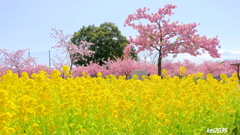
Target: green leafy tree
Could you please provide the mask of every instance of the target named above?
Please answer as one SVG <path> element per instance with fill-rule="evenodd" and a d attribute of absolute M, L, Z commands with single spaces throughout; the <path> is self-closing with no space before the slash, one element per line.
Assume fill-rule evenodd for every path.
<path fill-rule="evenodd" d="M 71 42 L 77 46 L 81 45 L 81 41 L 85 41 L 93 43 L 93 45 L 88 49 L 95 52 L 92 56 L 87 56 L 86 55 L 84 59 L 80 59 L 75 63 L 78 65 L 88 65 L 91 61 L 100 65 L 104 65 L 104 61 L 112 60 L 116 60 L 118 58 L 123 58 L 124 53 L 123 52 L 124 48 L 129 42 L 126 37 L 121 34 L 121 32 L 115 24 L 110 22 L 106 22 L 102 24 L 101 23 L 100 27 L 97 27 L 93 25 L 90 25 L 86 27 L 84 26 L 78 31 L 74 33 L 72 39 L 71 37 Z M 137 59 L 137 56 L 134 49 L 133 49 L 131 53 L 131 57 L 134 59 Z"/>

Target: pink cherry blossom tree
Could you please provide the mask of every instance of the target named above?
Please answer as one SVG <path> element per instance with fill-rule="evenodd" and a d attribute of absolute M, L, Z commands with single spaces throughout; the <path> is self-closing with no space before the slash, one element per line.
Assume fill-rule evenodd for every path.
<path fill-rule="evenodd" d="M 218 62 L 216 61 L 204 61 L 202 64 L 198 65 L 198 71 L 204 74 L 205 75 L 209 74 L 209 73 L 213 75 L 213 76 L 217 76 L 221 74 L 223 71 L 222 65 Z"/>
<path fill-rule="evenodd" d="M 87 71 L 90 76 L 93 77 L 97 77 L 97 73 L 100 72 L 101 72 L 103 76 L 106 76 L 108 73 L 108 71 L 104 65 L 102 66 L 101 66 L 98 64 L 91 62 L 90 63 L 87 67 Z"/>
<path fill-rule="evenodd" d="M 5 74 L 7 70 L 3 63 L 2 63 L 0 59 L 0 77 L 4 74 Z"/>
<path fill-rule="evenodd" d="M 131 53 L 133 49 L 133 46 L 129 44 L 125 44 L 127 45 L 125 46 L 123 51 L 124 55 L 124 58 L 129 58 Z"/>
<path fill-rule="evenodd" d="M 134 60 L 127 58 L 122 59 L 118 58 L 114 61 L 109 60 L 107 63 L 109 72 L 111 74 L 113 74 L 117 76 L 122 75 L 122 76 L 126 76 L 126 78 L 131 75 L 132 70 L 137 70 L 138 65 L 137 64 Z"/>
<path fill-rule="evenodd" d="M 179 69 L 182 65 L 182 63 L 180 61 L 176 62 L 171 61 L 169 60 L 165 60 L 162 64 L 162 69 L 166 69 L 168 74 L 169 75 L 174 76 L 178 76 L 179 74 Z"/>
<path fill-rule="evenodd" d="M 46 71 L 47 74 L 51 74 L 53 70 L 53 69 L 45 65 L 37 64 L 33 65 L 35 66 L 31 65 L 27 65 L 23 68 L 21 72 L 27 72 L 30 77 L 33 73 L 41 73 L 39 72 L 43 70 Z"/>
<path fill-rule="evenodd" d="M 0 49 L 0 55 L 1 59 L 0 62 L 4 69 L 7 70 L 11 70 L 16 73 L 17 73 L 19 77 L 24 68 L 29 67 L 34 67 L 35 64 L 36 66 L 35 58 L 33 57 L 24 57 L 25 53 L 30 50 L 29 49 L 25 49 L 9 52 L 8 50 L 4 49 Z"/>
<path fill-rule="evenodd" d="M 100 72 L 102 73 L 102 76 L 104 76 L 108 75 L 109 71 L 106 69 L 105 65 L 101 66 L 98 64 L 91 62 L 90 63 L 88 66 L 81 66 L 75 67 L 72 69 L 72 73 L 73 77 L 83 76 L 82 73 L 83 72 L 87 73 L 85 74 L 90 76 L 93 77 L 97 77 L 97 73 Z"/>
<path fill-rule="evenodd" d="M 119 58 L 115 58 L 117 59 L 115 60 L 114 61 L 109 59 L 106 63 L 108 67 L 109 73 L 118 76 L 122 75 L 126 76 L 126 78 L 131 75 L 132 70 L 136 69 L 137 66 L 135 60 L 134 60 L 130 58 L 130 54 L 133 48 L 133 46 L 129 44 L 127 44 L 124 49 L 123 52 L 124 54 L 123 59 Z"/>
<path fill-rule="evenodd" d="M 54 58 L 50 59 L 52 60 L 52 64 L 54 69 L 57 70 L 61 71 L 63 66 L 66 65 L 72 65 L 70 63 L 70 59 L 65 57 L 66 56 L 55 55 Z"/>
<path fill-rule="evenodd" d="M 157 50 L 159 54 L 158 57 L 158 75 L 161 75 L 161 71 L 162 67 L 161 64 L 164 57 L 168 56 L 168 54 L 173 54 L 173 57 L 176 57 L 180 53 L 188 53 L 194 56 L 200 55 L 207 50 L 211 57 L 215 58 L 219 58 L 220 54 L 218 53 L 217 48 L 218 46 L 220 49 L 218 37 L 210 38 L 205 37 L 207 36 L 200 36 L 195 28 L 198 27 L 196 23 L 183 24 L 183 23 L 179 24 L 178 22 L 170 22 L 170 20 L 165 18 L 174 14 L 172 10 L 178 6 L 167 4 L 163 8 L 159 8 L 157 13 L 150 14 L 146 12 L 150 10 L 145 7 L 143 9 L 139 8 L 136 13 L 128 15 L 128 17 L 125 21 L 125 26 L 127 25 L 137 30 L 139 34 L 134 38 L 130 36 L 130 43 L 138 47 L 138 52 L 146 50 L 152 51 Z M 134 23 L 141 20 L 147 21 L 150 23 L 145 25 L 141 23 L 137 24 Z"/>
<path fill-rule="evenodd" d="M 108 67 L 109 74 L 113 74 L 117 76 L 123 75 L 121 76 L 126 76 L 127 79 L 132 74 L 132 70 L 147 70 L 149 74 L 154 74 L 154 72 L 152 72 L 152 69 L 154 69 L 154 65 L 153 64 L 149 64 L 145 62 L 135 61 L 137 60 L 132 59 L 130 54 L 133 48 L 133 46 L 129 44 L 128 43 L 124 49 L 124 55 L 123 59 L 117 57 L 115 61 L 108 60 L 106 63 Z"/>
<path fill-rule="evenodd" d="M 228 60 L 226 61 L 222 61 L 224 62 L 220 63 L 222 69 L 222 73 L 226 74 L 226 75 L 230 76 L 233 74 L 231 73 L 236 73 L 237 71 L 237 66 L 231 65 L 231 64 L 235 63 L 240 62 L 240 60 Z"/>
<path fill-rule="evenodd" d="M 196 66 L 197 68 L 197 64 L 187 59 L 185 59 L 180 63 L 182 63 L 182 67 L 183 65 L 186 69 L 186 74 L 193 74 L 199 72 L 198 70 L 197 72 Z"/>
<path fill-rule="evenodd" d="M 50 34 L 51 38 L 56 39 L 54 40 L 58 43 L 56 45 L 51 48 L 58 49 L 63 49 L 63 53 L 65 53 L 67 58 L 71 59 L 70 60 L 70 72 L 72 69 L 73 63 L 77 61 L 80 58 L 84 59 L 84 56 L 91 56 L 94 52 L 90 50 L 89 51 L 89 46 L 93 44 L 85 41 L 81 41 L 81 44 L 78 46 L 71 43 L 70 38 L 73 36 L 68 34 L 64 35 L 63 32 L 63 30 L 58 30 L 54 28 L 53 30 L 52 28 L 53 33 Z"/>

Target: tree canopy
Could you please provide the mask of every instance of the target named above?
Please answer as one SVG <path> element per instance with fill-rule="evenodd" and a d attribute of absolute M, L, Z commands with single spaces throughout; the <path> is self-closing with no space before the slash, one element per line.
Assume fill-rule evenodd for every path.
<path fill-rule="evenodd" d="M 121 34 L 121 32 L 115 24 L 110 22 L 106 22 L 102 24 L 99 26 L 101 27 L 97 27 L 93 25 L 90 25 L 86 27 L 84 26 L 78 31 L 74 33 L 72 39 L 71 37 L 71 42 L 76 45 L 79 46 L 81 42 L 81 41 L 85 41 L 93 43 L 94 44 L 89 47 L 89 50 L 96 52 L 90 56 L 85 56 L 85 59 L 80 59 L 75 63 L 78 65 L 88 65 L 91 61 L 94 63 L 98 63 L 99 65 L 103 65 L 105 60 L 106 62 L 109 58 L 111 60 L 115 60 L 118 58 L 122 58 L 124 54 L 123 52 L 124 48 L 129 42 L 126 37 Z M 134 52 L 134 49 L 131 54 L 132 58 L 137 58 L 137 56 Z"/>

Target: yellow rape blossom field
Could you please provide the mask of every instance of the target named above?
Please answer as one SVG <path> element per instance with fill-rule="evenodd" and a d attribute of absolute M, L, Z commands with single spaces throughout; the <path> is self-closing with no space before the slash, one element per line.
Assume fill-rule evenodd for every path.
<path fill-rule="evenodd" d="M 223 74 L 221 76 L 221 81 L 214 79 L 210 73 L 204 79 L 201 73 L 190 75 L 180 78 L 176 76 L 172 77 L 166 75 L 166 70 L 164 79 L 156 75 L 149 76 L 142 81 L 135 76 L 130 80 L 126 80 L 124 76 L 119 76 L 118 78 L 113 75 L 102 77 L 101 73 L 98 73 L 98 77 L 93 78 L 83 73 L 82 77 L 74 78 L 70 76 L 64 78 L 60 76 L 61 72 L 56 70 L 50 75 L 42 71 L 38 74 L 34 74 L 29 78 L 27 73 L 23 73 L 21 78 L 9 71 L 1 77 L 0 86 L 0 134 L 7 135 L 70 135 L 84 134 L 88 135 L 103 134 L 107 135 L 114 134 L 138 135 L 142 134 L 151 135 L 200 135 L 216 133 L 216 130 L 223 134 L 240 134 L 240 91 L 238 85 L 238 80 L 235 73 L 230 78 Z M 181 69 L 183 73 L 186 70 Z"/>

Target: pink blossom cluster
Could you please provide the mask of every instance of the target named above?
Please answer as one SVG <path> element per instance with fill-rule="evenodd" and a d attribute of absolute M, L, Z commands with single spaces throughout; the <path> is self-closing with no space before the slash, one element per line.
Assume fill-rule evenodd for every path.
<path fill-rule="evenodd" d="M 133 46 L 129 44 L 127 44 L 123 51 L 124 55 L 125 58 L 129 58 L 130 55 L 133 48 Z"/>
<path fill-rule="evenodd" d="M 192 62 L 186 59 L 182 61 L 184 62 L 178 62 L 164 61 L 163 64 L 163 69 L 166 69 L 169 75 L 174 76 L 179 75 L 179 69 L 182 65 L 183 66 L 186 68 L 186 75 L 190 74 L 194 74 L 200 72 L 206 75 L 210 73 L 214 76 L 218 76 L 221 74 L 227 74 L 225 75 L 230 76 L 233 74 L 231 73 L 236 73 L 236 66 L 233 66 L 229 64 L 240 62 L 240 60 L 231 60 L 222 62 L 212 61 L 203 61 L 201 64 Z"/>
<path fill-rule="evenodd" d="M 2 74 L 3 72 L 7 70 L 11 70 L 16 73 L 20 76 L 20 73 L 24 71 L 27 67 L 32 67 L 36 65 L 35 58 L 31 57 L 28 57 L 24 58 L 25 53 L 28 51 L 29 51 L 29 49 L 25 49 L 9 52 L 8 50 L 4 49 L 0 49 L 0 58 L 1 56 L 0 65 L 0 73 Z"/>
<path fill-rule="evenodd" d="M 89 51 L 89 47 L 94 44 L 84 41 L 80 41 L 80 45 L 74 45 L 70 40 L 70 38 L 73 36 L 69 34 L 63 34 L 63 30 L 58 30 L 54 28 L 52 29 L 53 33 L 50 34 L 51 38 L 56 39 L 54 40 L 58 43 L 56 45 L 51 48 L 57 49 L 61 49 L 63 50 L 63 54 L 66 54 L 66 58 L 69 58 L 70 60 L 70 69 L 72 69 L 72 64 L 80 59 L 84 59 L 84 56 L 90 56 L 95 52 L 90 50 Z"/>
<path fill-rule="evenodd" d="M 101 66 L 95 63 L 91 63 L 87 66 L 83 66 L 73 67 L 72 72 L 73 77 L 82 76 L 82 72 L 84 72 L 88 75 L 93 76 L 91 77 L 96 77 L 98 72 L 101 72 L 103 76 L 111 74 L 118 76 L 122 75 L 123 76 L 130 76 L 133 70 L 146 70 L 150 75 L 157 74 L 157 65 L 151 64 L 146 62 L 142 62 L 133 60 L 126 56 L 123 60 L 119 58 L 115 61 L 108 60 L 104 66 Z M 240 62 L 240 60 L 235 60 L 220 62 L 205 61 L 201 64 L 195 63 L 186 59 L 181 62 L 180 61 L 176 62 L 169 61 L 165 61 L 162 63 L 163 69 L 167 69 L 168 75 L 175 76 L 179 76 L 180 74 L 179 70 L 182 65 L 186 68 L 186 74 L 194 74 L 200 72 L 206 75 L 206 74 L 210 73 L 214 76 L 218 76 L 223 73 L 231 77 L 231 74 L 236 72 L 236 66 L 229 65 L 233 63 Z M 0 52 L 1 61 L 0 62 L 0 76 L 6 73 L 7 70 L 11 70 L 20 76 L 22 72 L 27 72 L 30 76 L 34 73 L 38 73 L 42 70 L 45 70 L 49 74 L 55 69 L 62 70 L 61 67 L 51 68 L 44 65 L 40 65 L 35 62 L 35 58 L 29 57 L 24 57 L 24 53 L 28 50 L 21 50 L 9 52 L 3 48 Z M 130 47 L 128 45 L 125 50 Z M 127 50 L 125 54 L 127 56 Z"/>
<path fill-rule="evenodd" d="M 93 64 L 93 63 L 86 67 L 82 66 L 77 67 L 73 68 L 73 75 L 74 77 L 81 76 L 83 71 L 84 72 L 92 77 L 96 77 L 98 72 L 100 72 L 105 76 L 111 74 L 118 76 L 122 75 L 123 76 L 127 76 L 125 77 L 131 76 L 132 70 L 147 70 L 148 74 L 153 75 L 153 74 L 157 74 L 157 65 L 144 62 L 135 61 L 131 59 L 127 58 L 126 58 L 122 60 L 120 59 L 115 60 L 117 61 L 107 61 L 105 66 L 100 66 L 96 64 Z M 184 59 L 186 60 L 175 62 L 169 61 L 165 61 L 162 63 L 163 69 L 167 69 L 168 75 L 175 76 L 179 76 L 180 74 L 180 67 L 184 66 L 186 69 L 186 73 L 185 75 L 191 74 L 195 74 L 199 72 L 204 73 L 202 74 L 206 75 L 210 73 L 214 76 L 218 76 L 223 73 L 231 77 L 232 73 L 236 73 L 236 66 L 229 65 L 232 63 L 239 62 L 240 62 L 240 60 L 234 60 L 221 62 L 205 61 L 201 63 L 202 64 L 191 62 L 190 60 Z"/>

